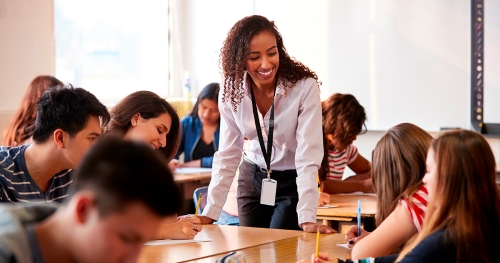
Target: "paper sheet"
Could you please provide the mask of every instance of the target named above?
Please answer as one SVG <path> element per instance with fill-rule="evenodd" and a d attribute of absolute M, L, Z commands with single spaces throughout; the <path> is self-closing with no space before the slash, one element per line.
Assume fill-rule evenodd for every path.
<path fill-rule="evenodd" d="M 174 172 L 176 174 L 187 174 L 200 173 L 204 173 L 208 172 L 211 173 L 212 171 L 212 169 L 210 168 L 196 168 L 186 167 L 184 168 L 176 168 Z"/>
<path fill-rule="evenodd" d="M 350 248 L 349 248 L 347 244 L 337 244 L 337 246 L 343 247 L 348 249 L 352 249 Z"/>
<path fill-rule="evenodd" d="M 318 209 L 333 208 L 339 207 L 339 205 L 322 205 L 324 206 L 319 206 Z"/>
<path fill-rule="evenodd" d="M 168 245 L 181 244 L 188 243 L 207 242 L 211 242 L 212 240 L 208 238 L 198 237 L 194 237 L 194 239 L 190 240 L 177 240 L 167 239 L 150 241 L 145 243 L 146 246 L 151 246 Z"/>

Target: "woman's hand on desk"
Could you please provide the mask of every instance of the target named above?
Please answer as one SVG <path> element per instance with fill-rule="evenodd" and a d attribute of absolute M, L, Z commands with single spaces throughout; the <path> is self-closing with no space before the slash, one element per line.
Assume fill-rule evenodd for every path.
<path fill-rule="evenodd" d="M 345 238 L 346 241 L 348 246 L 351 248 L 360 240 L 369 234 L 371 233 L 362 229 L 361 228 L 361 232 L 360 236 L 357 236 L 357 231 L 358 229 L 356 225 L 353 225 L 348 229 L 346 233 Z"/>
<path fill-rule="evenodd" d="M 303 229 L 304 232 L 311 233 L 316 233 L 318 228 L 319 228 L 320 233 L 325 234 L 336 233 L 336 230 L 333 229 L 325 225 L 309 222 L 305 222 L 307 223 L 303 223 L 299 226 Z"/>
<path fill-rule="evenodd" d="M 168 163 L 168 167 L 169 167 L 171 171 L 173 171 L 177 168 L 180 168 L 180 165 L 178 160 L 177 159 L 173 159 Z"/>
<path fill-rule="evenodd" d="M 192 239 L 203 229 L 200 219 L 196 217 L 191 217 L 193 218 L 188 218 L 180 220 L 174 223 L 165 223 L 161 225 L 159 230 L 157 233 L 157 239 L 172 239 L 181 240 Z"/>
<path fill-rule="evenodd" d="M 200 220 L 201 224 L 212 224 L 216 221 L 206 216 L 203 216 L 199 215 L 196 217 Z M 189 214 L 187 215 L 180 216 L 179 215 L 178 220 L 181 220 L 190 218 L 194 218 L 195 216 L 191 214 Z"/>

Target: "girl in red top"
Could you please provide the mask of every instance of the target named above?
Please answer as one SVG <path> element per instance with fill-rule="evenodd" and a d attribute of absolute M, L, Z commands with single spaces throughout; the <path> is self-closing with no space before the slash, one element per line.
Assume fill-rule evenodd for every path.
<path fill-rule="evenodd" d="M 432 139 L 431 135 L 415 125 L 407 123 L 402 123 L 388 130 L 375 147 L 372 158 L 372 178 L 377 197 L 376 230 L 369 232 L 361 230 L 361 235 L 357 237 L 357 226 L 352 226 L 346 234 L 346 240 L 351 248 L 353 245 L 352 255 L 353 259 L 384 256 L 395 253 L 412 237 L 420 231 L 427 210 L 428 194 L 427 190 L 423 185 L 422 180 L 426 172 L 426 162 L 427 151 Z"/>

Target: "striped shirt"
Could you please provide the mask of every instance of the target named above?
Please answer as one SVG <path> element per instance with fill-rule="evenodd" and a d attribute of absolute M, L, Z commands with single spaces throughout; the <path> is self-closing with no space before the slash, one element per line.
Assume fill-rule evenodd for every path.
<path fill-rule="evenodd" d="M 425 216 L 427 212 L 427 207 L 429 198 L 428 196 L 428 192 L 425 186 L 422 186 L 418 191 L 413 194 L 412 203 L 411 208 L 408 201 L 405 197 L 401 201 L 409 213 L 411 218 L 417 229 L 420 232 L 423 224 Z"/>
<path fill-rule="evenodd" d="M 43 192 L 31 177 L 26 167 L 24 156 L 24 151 L 30 145 L 23 145 L 18 147 L 0 147 L 0 202 L 29 202 L 33 203 L 44 202 L 54 202 L 52 201 L 62 202 L 68 195 L 70 187 L 73 181 L 73 174 L 71 169 L 62 171 L 54 176 L 47 191 Z"/>
<path fill-rule="evenodd" d="M 342 180 L 344 172 L 346 166 L 350 165 L 358 156 L 358 151 L 355 145 L 350 144 L 346 149 L 342 150 L 329 151 L 328 154 L 329 168 L 329 172 L 326 179 L 335 180 Z"/>

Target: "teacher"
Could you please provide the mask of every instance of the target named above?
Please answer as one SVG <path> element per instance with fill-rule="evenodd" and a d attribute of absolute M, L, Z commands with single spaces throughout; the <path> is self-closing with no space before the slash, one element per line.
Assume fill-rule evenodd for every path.
<path fill-rule="evenodd" d="M 220 214 L 240 161 L 237 197 L 240 226 L 288 229 L 302 229 L 307 232 L 315 232 L 318 228 L 323 233 L 332 233 L 336 231 L 322 224 L 316 224 L 316 214 L 318 199 L 318 187 L 317 180 L 318 172 L 323 156 L 321 106 L 318 77 L 315 72 L 289 56 L 284 46 L 282 37 L 273 22 L 262 16 L 255 15 L 243 18 L 231 28 L 221 50 L 220 61 L 223 78 L 219 101 L 221 124 L 219 151 L 214 154 L 212 178 L 209 186 L 207 204 L 200 219 L 204 223 L 212 223 Z M 249 139 L 245 146 L 242 162 L 244 138 Z"/>

